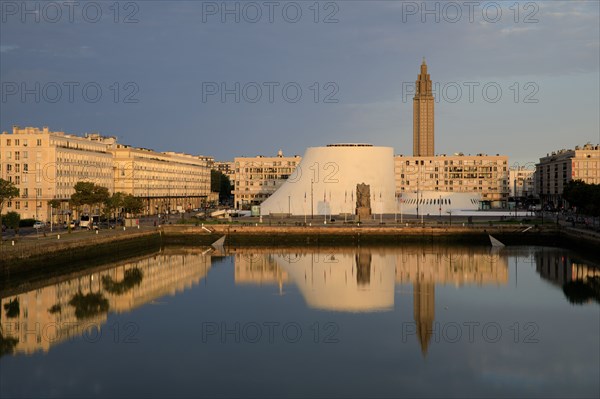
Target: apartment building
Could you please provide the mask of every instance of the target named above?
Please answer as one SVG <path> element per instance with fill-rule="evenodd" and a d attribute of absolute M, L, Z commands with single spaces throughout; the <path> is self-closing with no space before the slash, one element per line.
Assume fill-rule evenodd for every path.
<path fill-rule="evenodd" d="M 235 170 L 234 177 L 234 188 L 232 192 L 234 196 L 234 204 L 236 209 L 248 209 L 253 205 L 259 205 L 278 189 L 283 183 L 294 171 L 301 160 L 301 157 L 297 155 L 285 157 L 280 149 L 276 157 L 266 157 L 261 155 L 254 157 L 236 157 L 233 162 Z"/>
<path fill-rule="evenodd" d="M 482 208 L 501 208 L 506 206 L 509 194 L 509 178 L 508 157 L 500 155 L 493 156 L 480 154 L 474 156 L 458 153 L 450 156 L 444 155 L 425 157 L 420 157 L 399 155 L 395 156 L 396 195 L 400 195 L 406 192 L 430 191 L 480 193 Z"/>
<path fill-rule="evenodd" d="M 535 178 L 534 180 L 535 169 L 524 166 L 518 166 L 509 168 L 509 175 L 510 197 L 527 197 L 535 194 Z"/>
<path fill-rule="evenodd" d="M 0 151 L 1 177 L 15 184 L 20 189 L 20 196 L 7 203 L 3 212 L 16 211 L 24 218 L 34 218 L 40 220 L 49 220 L 51 211 L 47 201 L 58 198 L 62 203 L 61 208 L 55 212 L 63 215 L 67 210 L 68 201 L 74 192 L 74 185 L 79 181 L 90 181 L 108 188 L 110 192 L 114 192 L 114 184 L 112 166 L 112 156 L 108 149 L 116 140 L 112 137 L 103 137 L 96 134 L 86 135 L 82 137 L 58 132 L 51 132 L 48 127 L 39 128 L 14 126 L 11 134 L 4 132 L 0 135 Z"/>
<path fill-rule="evenodd" d="M 114 181 L 115 191 L 120 192 L 142 198 L 146 206 L 145 213 L 150 215 L 197 208 L 206 201 L 210 193 L 210 168 L 206 157 L 196 156 L 182 153 L 168 152 L 161 153 L 149 149 L 132 147 L 128 145 L 114 144 L 109 150 L 113 157 Z"/>
<path fill-rule="evenodd" d="M 600 184 L 600 145 L 587 144 L 583 146 L 576 146 L 575 149 L 561 149 L 541 158 L 538 164 L 536 164 L 535 185 L 537 193 L 544 204 L 552 204 L 555 206 L 562 206 L 562 194 L 565 186 L 572 180 L 581 180 L 589 184 Z"/>
<path fill-rule="evenodd" d="M 34 218 L 38 220 L 49 221 L 51 213 L 55 222 L 69 219 L 69 200 L 74 191 L 74 185 L 81 181 L 89 181 L 107 188 L 110 193 L 121 192 L 142 198 L 145 202 L 145 214 L 153 214 L 199 207 L 210 195 L 210 157 L 171 152 L 160 152 L 117 143 L 116 138 L 102 136 L 96 133 L 80 136 L 50 131 L 48 127 L 39 128 L 14 126 L 11 133 L 3 132 L 0 136 L 0 149 L 1 177 L 14 183 L 20 189 L 20 196 L 7 203 L 3 212 L 17 211 L 23 218 Z M 61 201 L 61 209 L 51 210 L 47 202 L 54 199 Z"/>

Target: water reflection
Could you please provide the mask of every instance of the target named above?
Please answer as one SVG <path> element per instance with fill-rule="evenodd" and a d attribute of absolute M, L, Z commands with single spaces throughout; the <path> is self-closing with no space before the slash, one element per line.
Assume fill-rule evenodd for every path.
<path fill-rule="evenodd" d="M 298 287 L 309 307 L 322 310 L 345 312 L 368 312 L 391 311 L 394 306 L 396 284 L 413 284 L 413 314 L 422 353 L 426 355 L 431 337 L 435 315 L 435 286 L 449 284 L 457 286 L 469 284 L 483 285 L 488 284 L 502 285 L 508 282 L 508 267 L 507 258 L 484 247 L 476 248 L 463 248 L 439 246 L 424 247 L 390 248 L 360 248 L 356 249 L 328 248 L 313 249 L 309 252 L 292 252 L 273 254 L 271 248 L 261 251 L 254 248 L 238 248 L 230 251 L 235 254 L 235 281 L 239 284 L 277 282 L 280 287 L 289 280 Z"/>
<path fill-rule="evenodd" d="M 545 248 L 508 248 L 497 253 L 483 247 L 423 246 L 390 248 L 276 248 L 228 248 L 224 253 L 198 248 L 168 248 L 154 254 L 62 277 L 57 283 L 2 294 L 0 342 L 1 354 L 16 353 L 31 354 L 37 351 L 47 352 L 51 346 L 81 335 L 85 329 L 105 323 L 109 312 L 127 312 L 166 295 L 174 295 L 197 284 L 208 275 L 212 264 L 229 257 L 233 262 L 235 285 L 274 286 L 283 294 L 286 285 L 296 287 L 309 308 L 334 312 L 359 313 L 392 311 L 398 292 L 405 292 L 404 286 L 412 287 L 413 316 L 421 352 L 427 355 L 436 314 L 436 286 L 506 286 L 509 280 L 509 259 L 529 259 L 540 276 L 562 290 L 572 304 L 600 302 L 599 288 L 600 270 L 593 263 L 575 258 L 570 251 Z M 518 271 L 515 265 L 515 283 Z"/>
<path fill-rule="evenodd" d="M 191 287 L 201 281 L 207 274 L 211 267 L 211 256 L 206 254 L 206 250 L 188 248 L 190 249 L 167 249 L 152 255 L 140 257 L 106 266 L 95 272 L 84 272 L 73 275 L 66 276 L 58 283 L 3 297 L 1 301 L 3 312 L 1 334 L 2 355 L 10 352 L 31 354 L 37 351 L 47 352 L 51 346 L 81 335 L 83 331 L 92 327 L 96 328 L 106 322 L 108 311 L 119 313 L 126 312 L 166 295 L 173 295 Z"/>
<path fill-rule="evenodd" d="M 581 304 L 593 301 L 600 303 L 600 268 L 578 258 L 572 256 L 571 252 L 555 249 L 543 249 L 535 253 L 536 262 L 536 269 L 542 278 L 562 288 L 564 294 L 569 301 L 574 304 Z"/>

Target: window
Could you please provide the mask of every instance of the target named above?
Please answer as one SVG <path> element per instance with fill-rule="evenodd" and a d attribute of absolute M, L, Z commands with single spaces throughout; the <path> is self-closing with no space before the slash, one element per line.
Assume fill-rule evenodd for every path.
<path fill-rule="evenodd" d="M 20 173 L 20 164 L 15 164 L 15 173 Z"/>
<path fill-rule="evenodd" d="M 19 210 L 20 208 L 20 201 L 15 201 L 15 209 Z"/>
<path fill-rule="evenodd" d="M 16 161 L 20 160 L 20 153 L 19 151 L 15 151 L 15 160 L 18 160 Z"/>
<path fill-rule="evenodd" d="M 11 164 L 7 164 L 6 167 L 6 172 L 9 173 L 12 171 L 12 166 Z"/>
<path fill-rule="evenodd" d="M 6 141 L 6 145 L 9 146 L 11 146 L 11 139 L 7 139 Z"/>
<path fill-rule="evenodd" d="M 28 164 L 23 164 L 23 172 L 27 173 L 28 171 Z"/>
<path fill-rule="evenodd" d="M 20 140 L 19 139 L 15 139 L 15 146 L 19 146 L 20 144 Z"/>
<path fill-rule="evenodd" d="M 41 139 L 37 139 L 36 145 L 39 146 L 43 145 L 42 144 L 42 140 Z"/>
<path fill-rule="evenodd" d="M 23 159 L 28 159 L 28 151 L 23 151 Z"/>

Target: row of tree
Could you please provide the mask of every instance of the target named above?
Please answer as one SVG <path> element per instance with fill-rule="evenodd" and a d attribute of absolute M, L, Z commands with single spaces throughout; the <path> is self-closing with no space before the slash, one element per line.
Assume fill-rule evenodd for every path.
<path fill-rule="evenodd" d="M 101 209 L 104 216 L 109 217 L 124 212 L 132 214 L 139 214 L 143 209 L 144 205 L 142 199 L 129 194 L 125 194 L 121 192 L 116 192 L 111 195 L 106 187 L 100 186 L 91 182 L 77 182 L 74 187 L 75 192 L 71 196 L 69 203 L 79 214 L 82 208 L 87 207 L 91 209 Z M 60 208 L 60 201 L 56 200 L 51 200 L 48 204 L 54 208 Z"/>
<path fill-rule="evenodd" d="M 581 180 L 574 180 L 569 182 L 563 190 L 563 199 L 567 201 L 571 207 L 574 207 L 578 213 L 593 216 L 600 216 L 600 184 L 587 184 Z"/>
<path fill-rule="evenodd" d="M 108 218 L 119 215 L 123 212 L 136 215 L 142 212 L 144 206 L 143 200 L 130 194 L 126 194 L 119 192 L 114 193 L 111 195 L 106 187 L 100 186 L 91 182 L 77 182 L 74 187 L 75 192 L 71 196 L 69 203 L 70 207 L 76 210 L 79 215 L 82 209 L 100 209 L 102 214 Z M 20 193 L 19 189 L 11 182 L 0 178 L 0 226 L 3 225 L 3 211 L 5 204 L 15 198 L 19 197 Z M 20 219 L 20 215 L 14 211 L 7 214 L 6 226 L 14 228 L 18 227 Z M 48 201 L 48 205 L 55 210 L 61 209 L 61 201 L 56 199 Z"/>

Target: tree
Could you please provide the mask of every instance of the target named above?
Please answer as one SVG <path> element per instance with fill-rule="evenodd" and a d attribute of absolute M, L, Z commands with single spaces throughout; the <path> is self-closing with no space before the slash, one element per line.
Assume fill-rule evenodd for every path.
<path fill-rule="evenodd" d="M 61 201 L 56 199 L 53 199 L 48 201 L 48 205 L 53 209 L 55 210 L 60 208 L 61 204 Z"/>
<path fill-rule="evenodd" d="M 4 220 L 5 224 L 8 228 L 12 228 L 16 232 L 18 232 L 20 219 L 20 214 L 16 212 L 9 212 L 5 215 Z"/>
<path fill-rule="evenodd" d="M 123 202 L 123 207 L 125 210 L 127 212 L 135 215 L 140 213 L 143 209 L 144 207 L 143 200 L 130 194 L 129 194 L 124 197 Z"/>
<path fill-rule="evenodd" d="M 110 218 L 110 216 L 123 206 L 125 194 L 120 192 L 114 192 L 104 203 L 104 207 L 105 215 Z"/>
<path fill-rule="evenodd" d="M 211 192 L 219 192 L 219 202 L 226 202 L 230 198 L 231 194 L 231 183 L 229 177 L 220 171 L 216 170 L 211 170 Z"/>
<path fill-rule="evenodd" d="M 19 189 L 11 182 L 0 178 L 0 226 L 1 228 L 2 222 L 2 215 L 4 204 L 19 196 Z M 0 243 L 2 243 L 2 232 L 0 228 Z"/>
<path fill-rule="evenodd" d="M 600 216 L 600 184 L 587 184 L 581 180 L 573 180 L 566 185 L 563 191 L 563 198 L 572 206 L 576 207 L 578 213 L 586 214 L 592 216 Z"/>
<path fill-rule="evenodd" d="M 100 206 L 106 202 L 110 197 L 109 190 L 105 187 L 97 185 L 92 182 L 84 182 L 77 182 L 74 187 L 75 191 L 71 196 L 70 202 L 78 211 L 80 207 L 87 206 L 92 207 L 96 205 Z"/>

